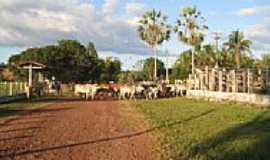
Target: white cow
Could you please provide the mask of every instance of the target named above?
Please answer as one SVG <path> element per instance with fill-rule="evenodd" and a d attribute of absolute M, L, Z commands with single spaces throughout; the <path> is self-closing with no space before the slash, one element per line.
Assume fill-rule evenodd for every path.
<path fill-rule="evenodd" d="M 175 85 L 176 89 L 176 96 L 184 96 L 184 91 L 186 90 L 186 86 L 183 84 L 177 84 Z"/>
<path fill-rule="evenodd" d="M 136 101 L 136 99 L 135 95 L 143 92 L 144 91 L 144 87 L 140 86 L 141 85 L 137 86 L 133 85 L 134 86 L 124 86 L 120 87 L 119 99 L 127 99 L 128 96 L 130 100 L 131 99 L 135 99 Z"/>
<path fill-rule="evenodd" d="M 158 97 L 159 92 L 162 92 L 163 90 L 163 89 L 161 85 L 156 85 L 158 86 L 150 86 L 147 90 L 146 99 L 151 100 L 159 98 Z"/>
<path fill-rule="evenodd" d="M 77 84 L 76 83 L 74 92 L 76 95 L 83 94 L 85 95 L 85 99 L 88 100 L 89 96 L 91 96 L 91 98 L 93 101 L 97 92 L 100 87 L 96 84 Z"/>
<path fill-rule="evenodd" d="M 169 88 L 169 91 L 170 95 L 175 96 L 183 96 L 183 91 L 187 89 L 186 88 L 185 85 L 181 84 L 169 84 L 165 86 Z"/>
<path fill-rule="evenodd" d="M 176 85 L 172 84 L 169 84 L 165 86 L 170 89 L 168 91 L 170 95 L 171 96 L 176 96 L 177 94 L 177 90 L 178 92 Z"/>

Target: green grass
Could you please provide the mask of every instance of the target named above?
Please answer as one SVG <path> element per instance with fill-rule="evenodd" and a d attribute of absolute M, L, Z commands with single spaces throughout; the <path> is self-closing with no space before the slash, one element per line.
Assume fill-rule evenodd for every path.
<path fill-rule="evenodd" d="M 218 103 L 187 99 L 185 98 L 177 98 L 173 99 L 168 99 L 153 101 L 144 101 L 132 102 L 134 106 L 140 110 L 153 128 L 157 127 L 154 131 L 157 133 L 162 150 L 164 160 L 165 159 L 170 159 L 213 160 L 227 160 L 270 159 L 270 110 L 242 104 L 222 103 Z"/>

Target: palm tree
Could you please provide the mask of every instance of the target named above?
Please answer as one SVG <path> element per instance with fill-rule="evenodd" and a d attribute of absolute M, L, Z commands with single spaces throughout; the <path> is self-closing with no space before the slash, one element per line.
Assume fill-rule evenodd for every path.
<path fill-rule="evenodd" d="M 218 60 L 218 57 L 215 51 L 215 48 L 211 45 L 208 44 L 206 45 L 201 46 L 195 57 L 196 59 L 196 65 L 198 65 L 200 67 L 210 66 L 214 67 L 214 66 Z"/>
<path fill-rule="evenodd" d="M 201 14 L 196 8 L 192 7 L 185 7 L 181 12 L 176 25 L 175 30 L 178 34 L 178 37 L 179 41 L 184 43 L 193 47 L 192 56 L 192 74 L 194 74 L 195 65 L 194 60 L 194 56 L 195 48 L 201 44 L 203 42 L 204 38 L 204 31 L 209 28 L 205 25 L 204 24 L 205 20 L 203 16 L 201 16 Z"/>
<path fill-rule="evenodd" d="M 166 24 L 167 17 L 163 15 L 162 15 L 161 11 L 157 11 L 153 9 L 152 11 L 147 11 L 142 17 L 139 21 L 138 32 L 141 39 L 142 40 L 148 44 L 154 52 L 155 56 L 154 71 L 154 80 L 156 80 L 157 76 L 157 55 L 155 50 L 156 46 L 162 44 L 164 41 L 169 39 L 170 37 L 171 28 L 170 26 Z"/>
<path fill-rule="evenodd" d="M 250 40 L 244 39 L 244 34 L 241 32 L 237 30 L 238 31 L 233 31 L 229 36 L 229 40 L 224 45 L 228 47 L 228 51 L 232 52 L 234 54 L 235 62 L 237 66 L 237 68 L 240 68 L 241 56 L 243 54 L 250 52 L 250 47 L 252 43 Z"/>

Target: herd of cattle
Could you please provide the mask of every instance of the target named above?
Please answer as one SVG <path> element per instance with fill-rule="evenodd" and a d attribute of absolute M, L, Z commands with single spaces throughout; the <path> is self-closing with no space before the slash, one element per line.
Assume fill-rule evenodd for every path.
<path fill-rule="evenodd" d="M 99 98 L 103 98 L 107 97 L 116 98 L 120 100 L 123 99 L 132 99 L 136 100 L 138 98 L 144 98 L 148 100 L 151 100 L 164 97 L 182 96 L 186 93 L 186 89 L 185 85 L 181 84 L 172 84 L 150 83 L 139 83 L 134 85 L 120 84 L 108 84 L 104 85 L 92 84 L 76 84 L 74 87 L 74 91 L 75 95 L 81 96 L 87 100 L 89 99 L 93 100 Z"/>

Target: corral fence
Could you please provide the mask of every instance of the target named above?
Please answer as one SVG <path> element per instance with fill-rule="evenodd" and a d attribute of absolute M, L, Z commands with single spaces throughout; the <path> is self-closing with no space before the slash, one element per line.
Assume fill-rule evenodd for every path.
<path fill-rule="evenodd" d="M 0 97 L 15 96 L 20 95 L 26 93 L 26 88 L 25 88 L 27 83 L 25 82 L 0 82 Z"/>
<path fill-rule="evenodd" d="M 270 68 L 250 68 L 246 69 L 242 68 L 237 69 L 217 68 L 219 67 L 211 68 L 205 67 L 205 69 L 196 69 L 194 74 L 190 74 L 187 83 L 188 87 L 187 94 L 188 97 L 199 98 L 203 98 L 208 100 L 212 100 L 216 101 L 225 100 L 241 102 L 256 104 L 261 105 L 270 106 Z"/>
<path fill-rule="evenodd" d="M 188 81 L 188 86 L 189 90 L 200 90 L 217 91 L 221 92 L 246 93 L 270 93 L 270 69 L 267 68 L 263 69 L 235 69 L 217 68 L 219 67 L 209 69 L 207 66 L 204 70 L 200 69 L 196 69 L 196 73 L 194 75 L 190 74 Z"/>

